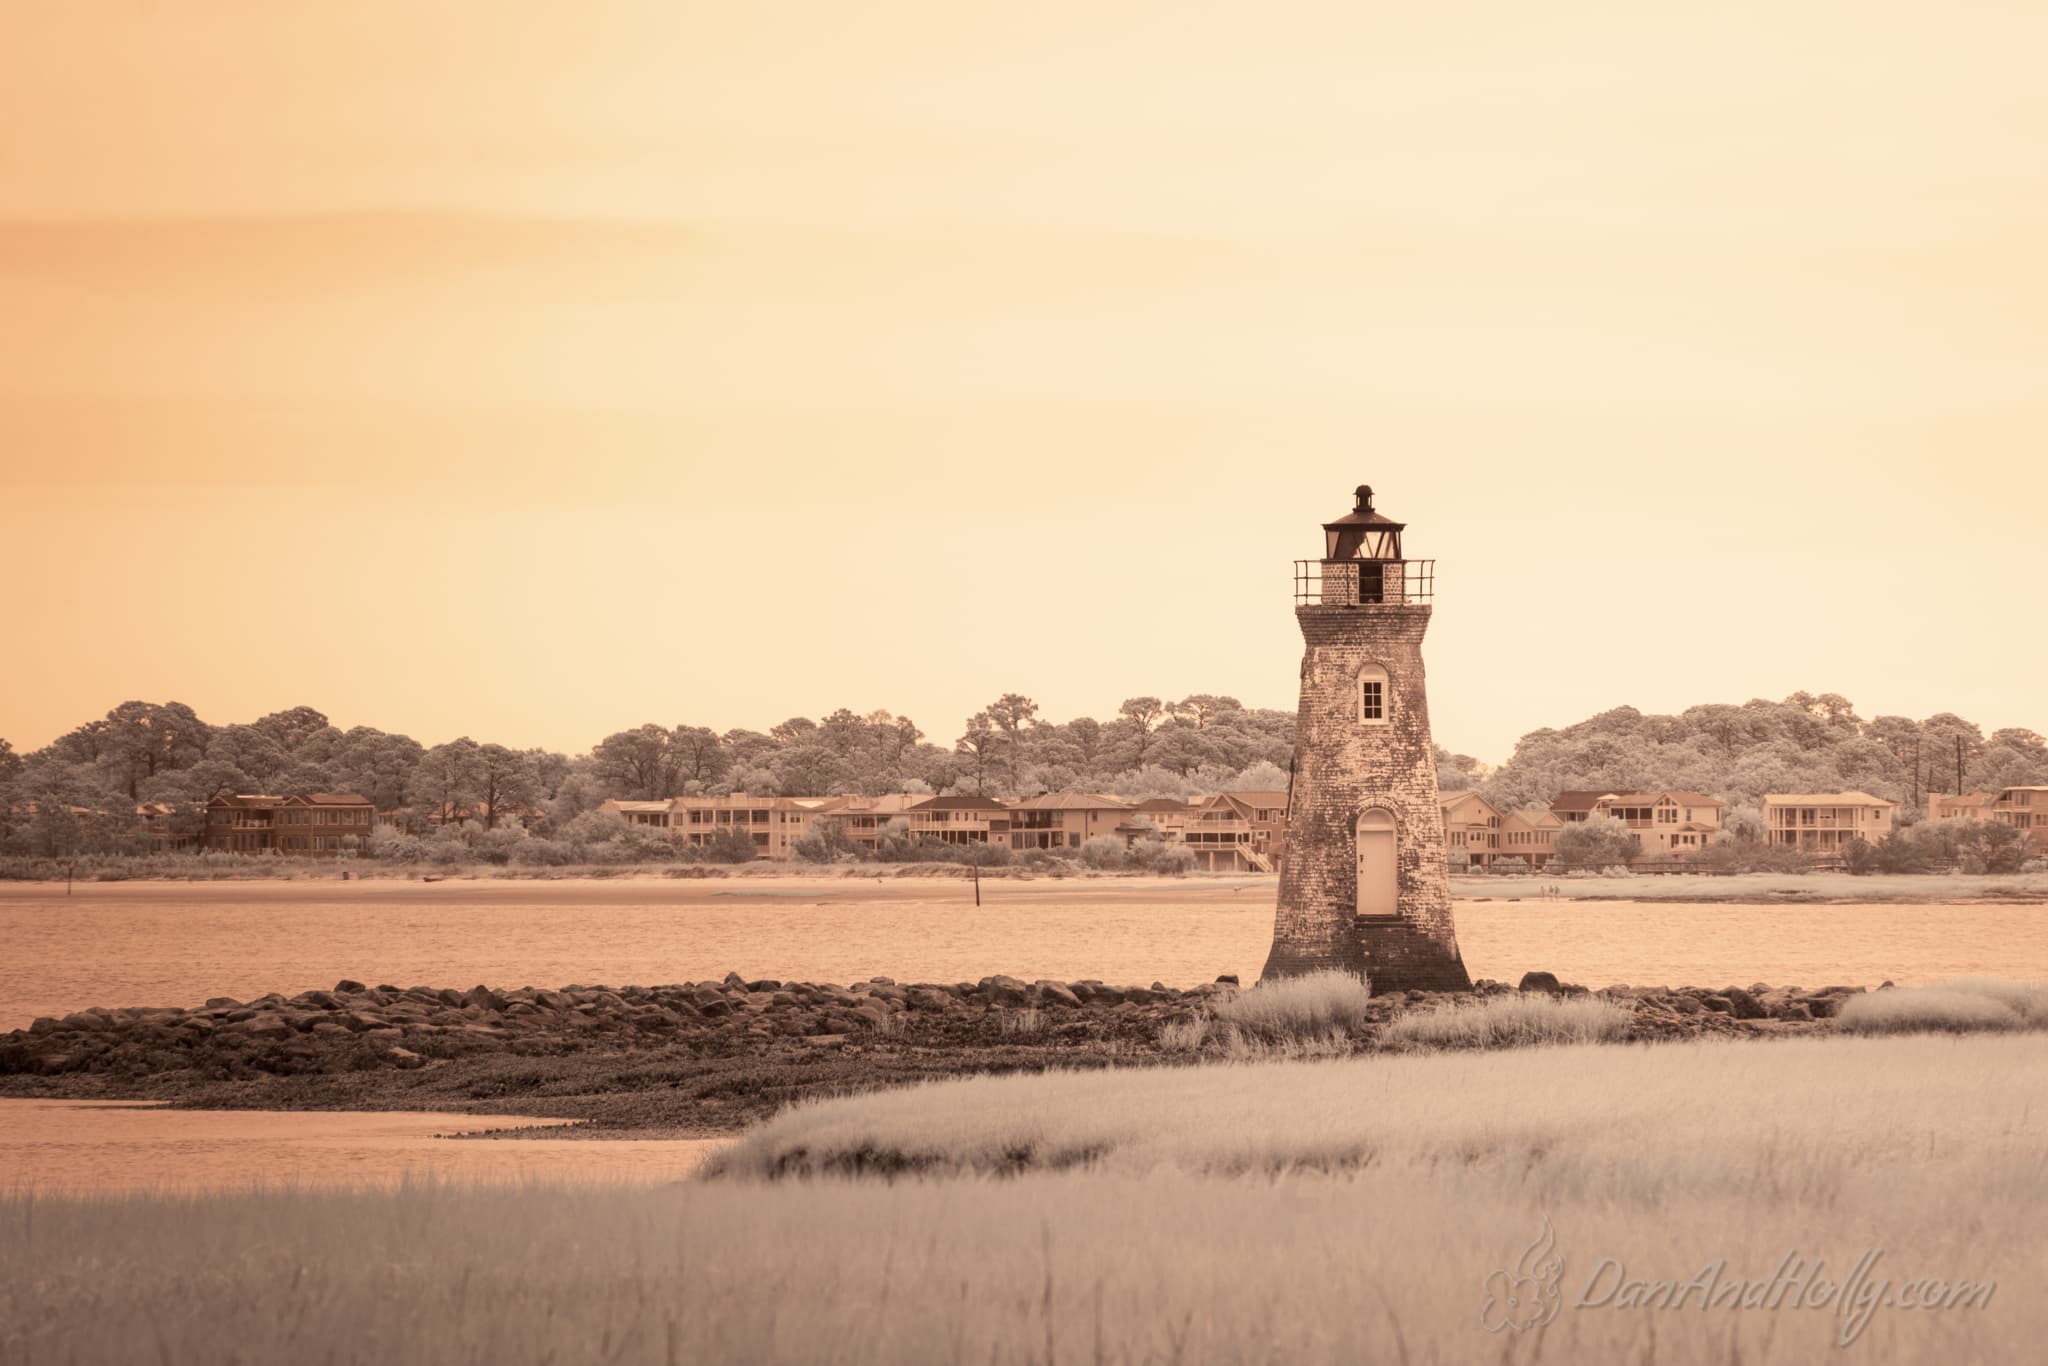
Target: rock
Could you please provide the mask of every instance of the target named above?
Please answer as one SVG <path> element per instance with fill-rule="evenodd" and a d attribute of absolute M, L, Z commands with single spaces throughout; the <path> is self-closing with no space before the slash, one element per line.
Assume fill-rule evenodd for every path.
<path fill-rule="evenodd" d="M 1768 1013 L 1750 992 L 1732 986 L 1721 994 L 1730 1004 L 1732 1017 L 1743 1020 L 1765 1019 Z"/>
<path fill-rule="evenodd" d="M 906 1004 L 912 1010 L 935 1011 L 948 1009 L 957 1003 L 957 998 L 945 991 L 927 987 L 918 987 L 910 990 L 907 995 Z"/>
<path fill-rule="evenodd" d="M 723 985 L 747 991 L 748 985 L 745 979 L 735 971 L 727 973 L 722 980 Z"/>
<path fill-rule="evenodd" d="M 1545 971 L 1533 971 L 1524 974 L 1519 983 L 1518 990 L 1525 992 L 1542 992 L 1554 995 L 1563 995 L 1562 986 L 1558 978 L 1552 973 Z"/>
<path fill-rule="evenodd" d="M 403 1047 L 395 1046 L 384 1051 L 383 1059 L 390 1065 L 407 1071 L 424 1067 L 427 1060 L 419 1054 Z"/>
<path fill-rule="evenodd" d="M 241 1007 L 242 1002 L 234 998 L 222 996 L 207 999 L 203 1008 L 211 1010 L 229 1010 Z"/>
<path fill-rule="evenodd" d="M 333 990 L 334 994 L 362 994 L 368 990 L 364 984 L 350 979 L 343 979 L 334 986 Z"/>
<path fill-rule="evenodd" d="M 779 992 L 784 985 L 781 981 L 774 979 L 759 979 L 745 984 L 746 988 L 750 993 L 757 992 Z"/>
<path fill-rule="evenodd" d="M 1034 984 L 1042 1003 L 1059 1005 L 1070 1008 L 1079 1008 L 1082 1000 L 1065 984 L 1049 980 L 1042 980 Z"/>
<path fill-rule="evenodd" d="M 1714 994 L 1703 997 L 1701 1004 L 1709 1011 L 1732 1016 L 1735 1008 L 1732 1002 L 1726 995 Z"/>
<path fill-rule="evenodd" d="M 296 1032 L 292 1024 L 283 1017 L 274 1013 L 264 1012 L 255 1015 L 240 1024 L 240 1032 L 256 1038 L 278 1039 L 286 1037 Z"/>
<path fill-rule="evenodd" d="M 36 1017 L 28 1028 L 31 1035 L 38 1035 L 52 1032 L 60 1029 L 60 1023 L 57 1019 L 50 1017 Z"/>
<path fill-rule="evenodd" d="M 1019 979 L 1003 975 L 983 978 L 977 988 L 992 1002 L 1005 1005 L 1022 1005 L 1029 999 L 1029 988 Z"/>
<path fill-rule="evenodd" d="M 1216 984 L 1234 986 L 1241 985 L 1239 976 L 1235 974 L 1223 974 L 1214 979 Z"/>
<path fill-rule="evenodd" d="M 1705 1013 L 1706 1008 L 1698 998 L 1683 994 L 1675 994 L 1667 999 L 1668 1006 L 1681 1015 L 1694 1016 Z"/>

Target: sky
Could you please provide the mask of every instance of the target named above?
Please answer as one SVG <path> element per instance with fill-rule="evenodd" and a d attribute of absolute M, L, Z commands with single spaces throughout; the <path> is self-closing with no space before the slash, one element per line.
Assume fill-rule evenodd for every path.
<path fill-rule="evenodd" d="M 1291 710 L 1302 644 L 1290 614 L 1292 569 L 1366 481 L 1438 573 L 1427 655 L 1437 741 L 1498 763 L 1522 733 L 1600 712 L 1835 690 L 1872 715 L 1940 712 L 2048 731 L 2043 526 L 2048 507 L 2048 11 L 2035 4 L 1790 1 L 1712 5 L 1301 2 L 786 3 L 179 0 L 0 0 L 0 519 L 11 585 L 0 642 L 0 734 L 25 751 L 129 698 L 185 701 L 216 722 L 311 704 L 341 724 L 576 751 L 641 722 L 757 728 L 842 707 L 905 713 L 942 744 L 993 697 L 1023 691 L 1052 719 L 1111 715 L 1126 696 L 1211 692 Z"/>

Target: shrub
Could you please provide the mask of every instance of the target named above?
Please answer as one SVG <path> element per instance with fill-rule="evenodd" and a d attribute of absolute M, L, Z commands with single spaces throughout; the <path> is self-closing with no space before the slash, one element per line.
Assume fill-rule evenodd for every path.
<path fill-rule="evenodd" d="M 1339 971 L 1325 971 L 1262 983 L 1215 1006 L 1212 1012 L 1217 1021 L 1236 1033 L 1265 1042 L 1308 1041 L 1357 1030 L 1366 1020 L 1370 987 L 1362 977 Z"/>
<path fill-rule="evenodd" d="M 822 822 L 813 825 L 809 832 L 790 844 L 792 853 L 798 861 L 818 864 L 861 861 L 864 851 L 834 823 Z"/>
<path fill-rule="evenodd" d="M 1532 871 L 1528 861 L 1520 856 L 1511 855 L 1494 860 L 1489 871 L 1496 875 L 1507 876 L 1516 876 L 1527 875 Z"/>
<path fill-rule="evenodd" d="M 1197 857 L 1194 851 L 1184 844 L 1155 838 L 1137 840 L 1126 854 L 1129 866 L 1149 872 L 1165 875 L 1180 876 L 1192 871 L 1196 865 Z"/>
<path fill-rule="evenodd" d="M 1078 852 L 1080 861 L 1089 868 L 1101 870 L 1111 870 L 1125 867 L 1128 861 L 1126 847 L 1122 840 L 1113 835 L 1102 835 L 1089 838 L 1083 843 Z"/>
<path fill-rule="evenodd" d="M 2048 1028 L 2048 986 L 1973 977 L 1916 988 L 1881 990 L 1847 998 L 1837 1014 L 1837 1028 L 1853 1033 L 1866 1034 L 1937 1032 L 1968 1032 Z"/>
<path fill-rule="evenodd" d="M 1560 998 L 1544 994 L 1528 993 L 1494 997 L 1481 1002 L 1406 1013 L 1389 1024 L 1381 1039 L 1390 1048 L 1457 1048 L 1524 1046 L 1612 1041 L 1626 1035 L 1634 1015 L 1626 1006 L 1597 997 Z"/>
<path fill-rule="evenodd" d="M 1567 869 L 1599 870 L 1619 866 L 1624 867 L 1641 853 L 1640 845 L 1624 822 L 1610 816 L 1595 814 L 1584 821 L 1568 824 L 1557 835 L 1555 845 L 1557 863 Z"/>
<path fill-rule="evenodd" d="M 693 850 L 704 862 L 734 864 L 753 862 L 759 851 L 749 830 L 735 826 L 721 825 L 705 837 L 701 846 L 693 846 Z"/>

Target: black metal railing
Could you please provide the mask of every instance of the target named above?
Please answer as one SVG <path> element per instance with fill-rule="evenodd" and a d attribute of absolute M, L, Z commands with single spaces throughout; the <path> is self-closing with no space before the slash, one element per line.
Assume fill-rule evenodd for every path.
<path fill-rule="evenodd" d="M 1311 560 L 1295 562 L 1294 599 L 1297 606 L 1344 607 L 1427 604 L 1433 599 L 1434 561 Z"/>

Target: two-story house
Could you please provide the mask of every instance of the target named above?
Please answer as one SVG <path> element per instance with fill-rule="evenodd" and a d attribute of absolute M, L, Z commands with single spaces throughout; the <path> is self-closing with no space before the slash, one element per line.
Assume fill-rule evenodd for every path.
<path fill-rule="evenodd" d="M 1500 809 L 1475 791 L 1467 790 L 1442 795 L 1440 799 L 1443 814 L 1447 851 L 1464 851 L 1473 868 L 1487 867 L 1501 851 L 1500 838 L 1504 816 Z"/>
<path fill-rule="evenodd" d="M 1185 826 L 1184 842 L 1196 854 L 1199 865 L 1206 870 L 1276 872 L 1285 841 L 1287 793 L 1277 791 L 1221 792 L 1195 803 Z"/>
<path fill-rule="evenodd" d="M 1858 838 L 1874 844 L 1892 833 L 1899 804 L 1861 791 L 1809 794 L 1767 794 L 1762 800 L 1767 843 L 1822 854 L 1836 853 Z"/>
<path fill-rule="evenodd" d="M 335 857 L 358 850 L 369 838 L 376 814 L 370 800 L 358 794 L 315 793 L 290 796 L 259 794 L 222 795 L 208 802 L 200 842 L 203 849 L 317 858 Z"/>

